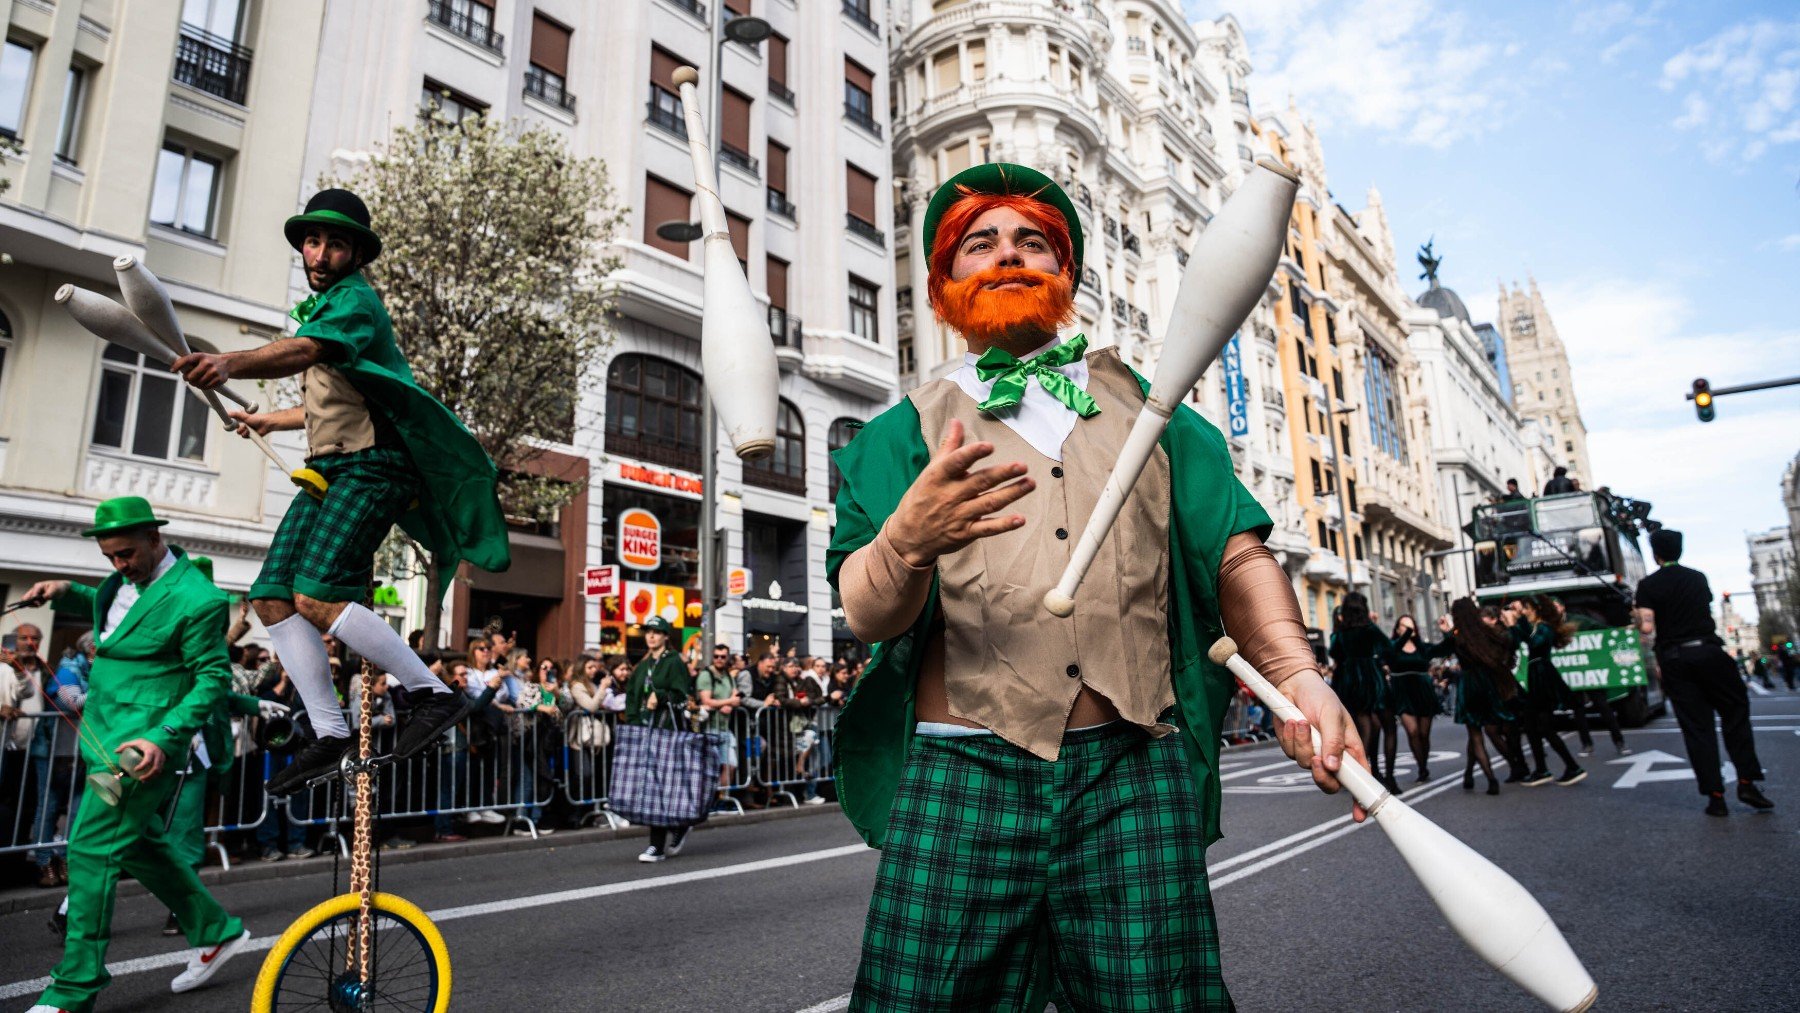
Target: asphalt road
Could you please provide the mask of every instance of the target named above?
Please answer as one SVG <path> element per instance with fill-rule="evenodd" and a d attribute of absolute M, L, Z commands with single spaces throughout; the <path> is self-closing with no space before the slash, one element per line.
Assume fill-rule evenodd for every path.
<path fill-rule="evenodd" d="M 862 922 L 877 860 L 833 810 L 811 818 L 702 828 L 682 856 L 657 866 L 636 863 L 641 838 L 571 846 L 550 838 L 536 850 L 388 866 L 382 884 L 433 912 L 447 940 L 455 969 L 455 1009 L 828 1011 L 841 1008 L 854 974 Z M 1672 720 L 1627 733 L 1636 755 L 1618 763 L 1603 741 L 1582 785 L 1507 788 L 1496 798 L 1461 791 L 1462 729 L 1438 722 L 1432 782 L 1407 789 L 1418 810 L 1502 864 L 1549 908 L 1600 985 L 1600 1010 L 1800 1009 L 1800 920 L 1791 903 L 1800 848 L 1800 696 L 1774 693 L 1753 700 L 1766 791 L 1781 807 L 1759 816 L 1734 802 L 1730 819 L 1705 818 Z M 1342 802 L 1315 794 L 1269 749 L 1228 753 L 1225 839 L 1209 855 L 1228 980 L 1239 1006 L 1252 1010 L 1530 1010 L 1533 1001 L 1473 957 L 1452 934 L 1377 828 L 1352 828 Z M 166 990 L 183 957 L 158 931 L 164 911 L 147 896 L 120 901 L 110 955 L 116 980 L 101 1000 L 101 1010 L 243 1010 L 261 951 L 235 960 L 209 989 L 176 998 Z M 279 879 L 219 887 L 219 897 L 265 941 L 329 891 L 328 863 L 314 861 Z M 37 910 L 0 916 L 0 1011 L 29 1007 L 60 950 Z"/>

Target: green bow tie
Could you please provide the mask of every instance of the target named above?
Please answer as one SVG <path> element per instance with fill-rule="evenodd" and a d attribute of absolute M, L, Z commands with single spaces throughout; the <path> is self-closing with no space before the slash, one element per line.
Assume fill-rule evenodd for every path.
<path fill-rule="evenodd" d="M 305 324 L 310 318 L 324 297 L 324 293 L 316 292 L 292 308 L 289 313 L 290 317 L 300 324 Z"/>
<path fill-rule="evenodd" d="M 977 375 L 983 381 L 993 380 L 992 394 L 977 406 L 984 411 L 1015 407 L 1020 403 L 1029 377 L 1035 376 L 1043 389 L 1085 419 L 1099 413 L 1100 409 L 1094 399 L 1057 369 L 1083 357 L 1086 347 L 1085 335 L 1078 335 L 1074 338 L 1024 362 L 998 347 L 989 347 L 975 363 Z"/>

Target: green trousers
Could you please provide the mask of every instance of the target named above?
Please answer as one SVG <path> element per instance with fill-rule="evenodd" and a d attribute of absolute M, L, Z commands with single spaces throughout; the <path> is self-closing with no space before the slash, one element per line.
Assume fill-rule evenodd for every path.
<path fill-rule="evenodd" d="M 180 780 L 180 789 L 174 792 L 165 812 L 167 827 L 166 835 L 170 847 L 179 861 L 196 870 L 203 865 L 206 847 L 205 824 L 205 806 L 209 783 L 208 770 L 199 769 Z"/>
<path fill-rule="evenodd" d="M 68 841 L 69 899 L 64 956 L 51 973 L 52 983 L 38 1002 L 78 1013 L 92 1011 L 97 995 L 111 981 L 104 962 L 120 874 L 131 874 L 176 915 L 192 947 L 212 947 L 242 934 L 242 922 L 225 911 L 200 882 L 195 871 L 164 830 L 164 806 L 174 792 L 176 779 L 166 772 L 146 783 L 125 781 L 123 797 L 117 807 L 107 806 L 95 791 L 85 791 Z"/>
<path fill-rule="evenodd" d="M 1117 722 L 1101 728 L 1067 733 L 1056 762 L 1043 761 L 995 736 L 951 737 L 915 736 L 902 774 L 867 920 L 860 965 L 849 1008 L 853 1011 L 1040 1010 L 1053 998 L 1060 1010 L 1232 1010 L 1220 968 L 1218 936 L 1207 883 L 1203 810 L 1178 736 L 1154 740 L 1134 726 Z"/>

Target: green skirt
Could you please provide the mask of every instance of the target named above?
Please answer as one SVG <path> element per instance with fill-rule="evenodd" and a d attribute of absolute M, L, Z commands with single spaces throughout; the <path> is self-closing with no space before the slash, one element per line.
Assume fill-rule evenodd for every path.
<path fill-rule="evenodd" d="M 1389 705 L 1397 714 L 1421 717 L 1436 717 L 1442 712 L 1430 675 L 1419 672 L 1393 672 L 1389 679 Z"/>
<path fill-rule="evenodd" d="M 1455 719 L 1458 724 L 1481 726 L 1505 724 L 1515 719 L 1512 709 L 1501 699 L 1491 680 L 1480 674 L 1464 669 L 1459 677 L 1457 689 Z"/>
<path fill-rule="evenodd" d="M 1332 686 L 1346 710 L 1353 714 L 1375 712 L 1388 707 L 1386 680 L 1379 667 L 1371 660 L 1358 660 L 1342 667 L 1332 675 Z"/>

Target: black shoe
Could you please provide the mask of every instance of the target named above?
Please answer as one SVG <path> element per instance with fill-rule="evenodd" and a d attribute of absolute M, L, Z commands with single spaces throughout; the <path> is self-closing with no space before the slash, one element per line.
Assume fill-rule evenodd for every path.
<path fill-rule="evenodd" d="M 1489 778 L 1486 794 L 1493 796 L 1500 794 L 1500 788 L 1499 783 Z"/>
<path fill-rule="evenodd" d="M 1430 774 L 1428 768 L 1420 766 L 1416 779 L 1417 783 L 1424 783 L 1430 780 Z"/>
<path fill-rule="evenodd" d="M 1729 810 L 1721 793 L 1709 795 L 1708 803 L 1704 811 L 1707 816 L 1724 817 L 1729 816 Z"/>
<path fill-rule="evenodd" d="M 1525 781 L 1528 775 L 1522 766 L 1512 766 L 1507 777 L 1504 779 L 1504 783 L 1510 784 Z"/>
<path fill-rule="evenodd" d="M 1475 780 L 1472 772 L 1466 772 L 1462 781 L 1462 789 L 1466 791 L 1473 791 L 1475 787 Z"/>
<path fill-rule="evenodd" d="M 679 855 L 691 833 L 691 827 L 683 827 L 669 830 L 663 851 L 671 858 Z"/>
<path fill-rule="evenodd" d="M 288 796 L 299 792 L 312 780 L 336 769 L 341 759 L 351 749 L 352 741 L 348 736 L 318 738 L 309 742 L 297 753 L 293 762 L 270 779 L 265 787 L 270 796 Z"/>
<path fill-rule="evenodd" d="M 182 934 L 182 930 L 174 913 L 171 911 L 168 916 L 162 929 L 161 934 L 166 937 L 170 937 L 177 936 Z"/>
<path fill-rule="evenodd" d="M 67 914 L 60 910 L 54 910 L 49 920 L 48 929 L 59 938 L 66 938 L 67 924 Z"/>
<path fill-rule="evenodd" d="M 1553 780 L 1552 776 L 1547 769 L 1539 769 L 1523 779 L 1523 783 L 1527 786 L 1539 786 Z"/>
<path fill-rule="evenodd" d="M 394 753 L 395 760 L 407 759 L 423 751 L 466 714 L 472 702 L 465 694 L 452 690 L 433 694 L 425 701 L 414 707 L 406 724 L 399 732 Z"/>
<path fill-rule="evenodd" d="M 1380 779 L 1382 784 L 1391 794 L 1398 796 L 1402 790 L 1394 776 L 1390 773 Z"/>
<path fill-rule="evenodd" d="M 1752 782 L 1740 782 L 1737 789 L 1737 794 L 1740 801 L 1758 810 L 1769 810 L 1774 808 L 1774 803 L 1761 793 Z"/>
<path fill-rule="evenodd" d="M 1587 772 L 1582 768 L 1577 766 L 1567 769 L 1564 775 L 1555 779 L 1557 784 L 1563 786 L 1573 785 L 1586 778 Z"/>

